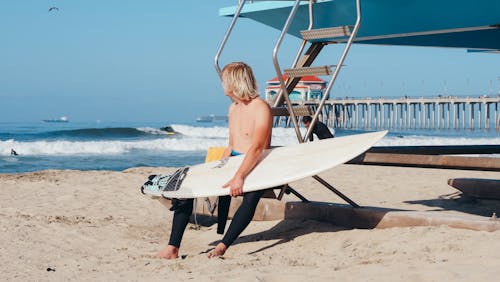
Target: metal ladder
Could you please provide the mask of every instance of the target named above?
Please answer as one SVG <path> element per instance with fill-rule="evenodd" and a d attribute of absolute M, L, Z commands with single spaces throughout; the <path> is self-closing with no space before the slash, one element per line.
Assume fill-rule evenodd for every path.
<path fill-rule="evenodd" d="M 360 0 L 356 0 L 356 21 L 354 26 L 341 26 L 317 29 L 313 29 L 314 21 L 314 14 L 313 7 L 316 0 L 309 0 L 309 25 L 307 30 L 300 31 L 303 39 L 291 68 L 285 69 L 282 73 L 277 57 L 280 46 L 295 16 L 300 4 L 301 0 L 295 0 L 291 10 L 276 44 L 273 51 L 273 61 L 277 76 L 280 83 L 281 89 L 274 103 L 274 108 L 281 108 L 285 105 L 291 120 L 292 120 L 299 143 L 301 143 L 308 139 L 317 120 L 319 115 L 341 69 L 347 56 L 349 50 L 359 29 L 361 21 L 361 11 Z M 302 77 L 309 75 L 331 75 L 330 80 L 317 107 L 314 110 L 314 114 L 310 125 L 304 137 L 301 136 L 297 116 L 297 114 L 303 116 L 305 111 L 304 106 L 294 107 L 289 98 L 289 94 L 295 87 Z M 312 66 L 312 64 L 323 48 L 327 45 L 333 43 L 337 43 L 336 39 L 348 37 L 347 41 L 342 54 L 333 72 L 330 66 Z M 360 206 L 343 194 L 319 176 L 316 175 L 312 177 L 354 207 Z M 304 48 L 310 41 L 310 45 L 307 51 L 302 55 Z M 286 82 L 283 77 L 283 73 L 287 76 Z"/>
<path fill-rule="evenodd" d="M 289 15 L 273 51 L 273 61 L 277 76 L 281 87 L 273 106 L 278 107 L 285 105 L 294 125 L 297 136 L 300 142 L 307 140 L 312 133 L 312 129 L 337 78 L 360 26 L 361 20 L 361 11 L 360 0 L 356 0 L 356 12 L 357 16 L 354 26 L 342 26 L 317 29 L 313 29 L 314 18 L 313 7 L 316 0 L 309 0 L 309 24 L 308 29 L 300 32 L 303 39 L 291 69 L 285 69 L 282 74 L 277 56 L 280 46 L 295 16 L 301 1 L 304 0 L 295 0 Z M 312 119 L 309 129 L 304 137 L 301 136 L 296 116 L 296 112 L 300 113 L 304 112 L 304 106 L 293 107 L 288 95 L 295 87 L 302 77 L 308 75 L 331 75 L 331 78 L 317 107 L 314 111 L 314 116 Z M 333 65 L 334 69 L 332 72 L 331 66 L 311 66 L 314 61 L 325 45 L 339 42 L 334 39 L 344 39 L 348 37 L 344 50 L 339 60 L 337 65 Z M 304 48 L 310 41 L 310 45 L 307 51 L 302 55 Z M 287 76 L 287 80 L 283 80 L 283 73 Z"/>

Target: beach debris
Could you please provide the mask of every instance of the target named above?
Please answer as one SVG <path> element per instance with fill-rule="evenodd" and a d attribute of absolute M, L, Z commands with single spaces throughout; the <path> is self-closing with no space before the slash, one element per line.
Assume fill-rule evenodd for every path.
<path fill-rule="evenodd" d="M 49 6 L 48 12 L 57 11 L 59 11 L 59 8 L 54 6 L 50 7 Z"/>
<path fill-rule="evenodd" d="M 56 270 L 56 269 L 51 267 L 49 267 L 45 270 L 48 272 L 52 272 L 50 271 L 55 272 Z"/>

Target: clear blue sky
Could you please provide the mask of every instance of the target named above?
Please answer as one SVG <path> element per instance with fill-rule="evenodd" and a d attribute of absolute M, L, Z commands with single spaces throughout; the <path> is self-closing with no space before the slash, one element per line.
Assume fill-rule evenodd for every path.
<path fill-rule="evenodd" d="M 114 0 L 99 1 L 95 0 L 0 0 L 0 122 L 23 121 L 34 121 L 66 115 L 73 121 L 140 121 L 189 122 L 204 114 L 225 114 L 229 101 L 223 94 L 218 77 L 213 68 L 213 57 L 231 19 L 218 16 L 218 8 L 234 5 L 238 0 L 195 1 L 191 0 L 179 1 L 151 0 L 146 1 Z M 425 96 L 441 94 L 454 95 L 489 95 L 498 93 L 500 72 L 500 55 L 469 53 L 462 49 L 450 49 L 359 45 L 353 47 L 333 93 L 336 96 Z M 246 61 L 253 66 L 262 93 L 267 81 L 275 76 L 271 58 L 278 31 L 248 19 L 240 19 L 221 58 L 221 65 L 236 60 Z M 289 65 L 300 43 L 298 39 L 289 37 L 284 41 L 280 55 L 283 66 Z M 328 51 L 321 55 L 318 63 L 335 64 L 338 57 L 339 47 L 329 47 Z M 57 6 L 59 11 L 47 12 L 50 6 Z"/>

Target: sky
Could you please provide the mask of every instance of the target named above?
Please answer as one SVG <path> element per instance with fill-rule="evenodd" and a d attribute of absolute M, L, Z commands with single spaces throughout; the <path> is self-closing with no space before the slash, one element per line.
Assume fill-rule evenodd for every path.
<path fill-rule="evenodd" d="M 220 81 L 214 69 L 214 57 L 231 19 L 217 15 L 220 8 L 235 5 L 238 0 L 192 0 L 176 1 L 154 0 L 143 1 L 121 0 L 49 0 L 0 0 L 0 122 L 27 122 L 66 116 L 72 121 L 161 122 L 193 122 L 197 116 L 211 114 L 226 114 L 230 101 L 223 93 Z M 500 86 L 500 54 L 468 53 L 463 49 L 354 45 L 351 50 L 331 95 L 338 97 L 381 97 L 452 95 L 498 95 Z M 268 80 L 276 76 L 272 62 L 272 52 L 280 31 L 248 19 L 239 19 L 220 59 L 221 66 L 232 61 L 244 61 L 252 66 L 262 94 Z M 290 65 L 300 44 L 299 39 L 287 35 L 279 54 L 280 64 L 285 67 Z M 343 46 L 330 46 L 318 57 L 318 64 L 336 64 Z M 47 11 L 54 6 L 60 10 Z"/>

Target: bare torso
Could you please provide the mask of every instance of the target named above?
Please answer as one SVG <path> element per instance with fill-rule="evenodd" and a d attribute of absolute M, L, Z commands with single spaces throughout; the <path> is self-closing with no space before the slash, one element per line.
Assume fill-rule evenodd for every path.
<path fill-rule="evenodd" d="M 231 105 L 229 112 L 229 132 L 232 145 L 232 149 L 241 153 L 246 153 L 252 144 L 252 141 L 254 137 L 254 131 L 258 116 L 257 113 L 268 108 L 268 104 L 260 98 L 256 98 L 247 103 L 236 102 Z M 265 147 L 268 148 L 270 144 L 271 136 L 270 131 L 269 133 L 267 143 Z"/>

